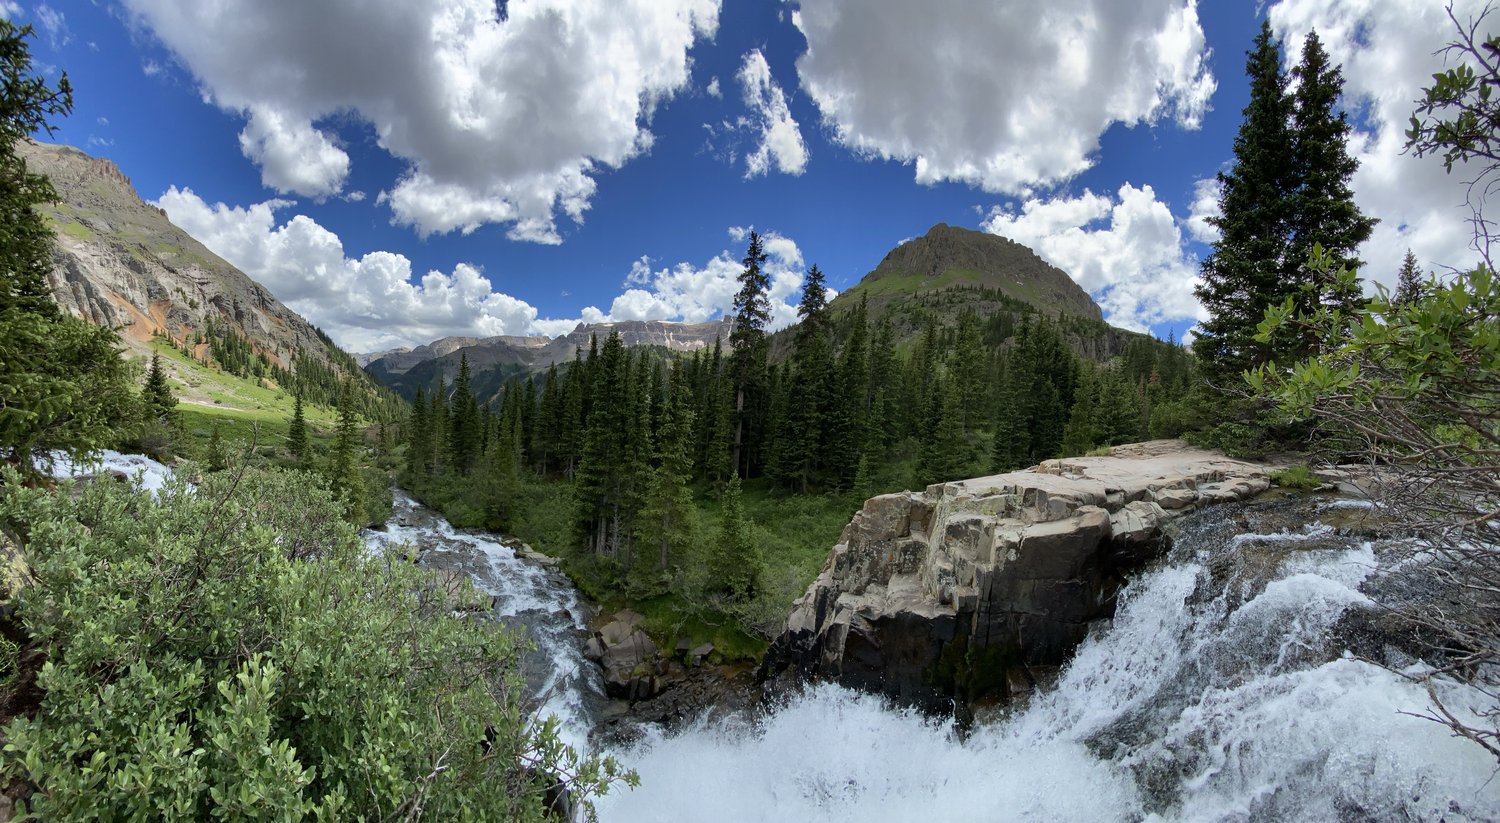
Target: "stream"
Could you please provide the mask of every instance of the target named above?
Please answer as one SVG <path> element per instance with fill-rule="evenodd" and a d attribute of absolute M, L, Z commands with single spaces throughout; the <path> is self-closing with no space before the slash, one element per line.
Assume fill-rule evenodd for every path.
<path fill-rule="evenodd" d="M 1399 672 L 1421 666 L 1368 628 L 1380 612 L 1382 543 L 1334 529 L 1360 502 L 1298 499 L 1218 506 L 1180 520 L 1172 551 L 1124 588 L 1115 618 L 1098 625 L 1051 687 L 1007 711 L 990 711 L 968 735 L 913 712 L 894 709 L 878 698 L 827 684 L 810 687 L 768 715 L 702 719 L 671 732 L 648 726 L 634 742 L 611 752 L 641 774 L 639 789 L 618 788 L 596 804 L 604 823 L 644 821 L 1073 821 L 1500 820 L 1500 786 L 1493 757 L 1428 718 L 1428 693 Z M 384 530 L 365 532 L 372 549 L 407 541 L 424 550 L 423 565 L 462 570 L 495 599 L 495 619 L 526 630 L 536 647 L 522 662 L 542 711 L 559 715 L 567 742 L 586 746 L 606 702 L 597 668 L 582 657 L 586 608 L 564 576 L 546 564 L 519 556 L 517 540 L 461 531 L 398 491 L 394 516 Z M 1451 683 L 1441 688 L 1449 706 L 1482 708 L 1480 696 Z"/>

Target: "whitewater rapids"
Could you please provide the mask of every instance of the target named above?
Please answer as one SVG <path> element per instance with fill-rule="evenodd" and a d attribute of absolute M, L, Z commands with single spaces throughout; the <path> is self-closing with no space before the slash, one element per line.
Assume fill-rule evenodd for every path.
<path fill-rule="evenodd" d="M 1375 548 L 1316 524 L 1267 534 L 1239 533 L 1237 515 L 1256 520 L 1255 507 L 1231 506 L 1196 516 L 1165 563 L 1128 585 L 1113 623 L 1092 634 L 1052 689 L 1016 712 L 979 726 L 964 740 L 949 726 L 890 708 L 877 698 L 827 684 L 812 688 L 769 717 L 752 722 L 700 723 L 673 736 L 654 731 L 618 756 L 641 774 L 641 788 L 603 798 L 600 819 L 614 823 L 646 821 L 1107 821 L 1500 820 L 1500 782 L 1491 756 L 1428 718 L 1429 697 L 1420 685 L 1329 645 L 1345 615 L 1374 605 L 1361 588 L 1378 565 Z M 1454 685 L 1444 695 L 1452 705 L 1475 699 Z M 1260 571 L 1225 570 L 1227 557 L 1250 564 Z"/>

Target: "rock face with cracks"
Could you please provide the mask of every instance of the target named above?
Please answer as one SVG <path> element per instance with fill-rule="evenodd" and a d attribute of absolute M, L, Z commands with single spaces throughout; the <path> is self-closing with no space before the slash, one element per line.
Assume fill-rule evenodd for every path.
<path fill-rule="evenodd" d="M 784 631 L 768 651 L 758 676 L 764 681 L 789 671 L 800 678 L 820 677 L 938 711 L 1006 698 L 1035 684 L 1034 668 L 1061 665 L 1086 635 L 1090 622 L 1112 615 L 1116 596 L 1126 574 L 1158 556 L 1167 546 L 1163 524 L 1206 504 L 1247 499 L 1269 488 L 1267 468 L 1168 440 L 1117 447 L 1111 456 L 1049 460 L 1032 469 L 930 486 L 923 492 L 885 495 L 868 500 L 844 531 L 816 581 L 794 605 Z"/>

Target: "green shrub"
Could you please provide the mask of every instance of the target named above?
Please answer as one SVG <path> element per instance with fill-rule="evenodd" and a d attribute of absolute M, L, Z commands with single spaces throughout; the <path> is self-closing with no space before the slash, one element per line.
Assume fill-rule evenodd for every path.
<path fill-rule="evenodd" d="M 395 557 L 368 553 L 325 488 L 310 474 L 237 469 L 206 475 L 196 493 L 174 480 L 157 497 L 106 482 L 59 493 L 23 488 L 13 472 L 0 479 L 0 527 L 22 536 L 35 583 L 17 595 L 17 618 L 47 659 L 37 678 L 45 693 L 34 717 L 19 717 L 5 727 L 0 766 L 6 776 L 35 786 L 28 811 L 42 819 L 399 818 L 416 809 L 433 820 L 540 820 L 548 773 L 566 781 L 578 799 L 603 791 L 623 776 L 614 762 L 582 757 L 557 742 L 555 722 L 538 722 L 528 713 L 515 667 L 516 639 L 492 622 L 450 617 L 444 593 L 423 571 Z"/>
<path fill-rule="evenodd" d="M 1317 477 L 1313 476 L 1306 465 L 1296 465 L 1272 471 L 1269 475 L 1271 482 L 1279 487 L 1302 490 L 1311 490 L 1319 487 L 1323 484 Z"/>

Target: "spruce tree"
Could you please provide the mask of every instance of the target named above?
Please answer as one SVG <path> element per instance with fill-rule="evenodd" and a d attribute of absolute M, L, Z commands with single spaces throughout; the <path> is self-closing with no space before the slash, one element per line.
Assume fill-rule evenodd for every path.
<path fill-rule="evenodd" d="M 1422 277 L 1417 259 L 1412 251 L 1408 248 L 1401 267 L 1398 273 L 1396 289 L 1392 297 L 1392 303 L 1396 306 L 1405 306 L 1413 304 L 1422 297 L 1423 293 Z"/>
<path fill-rule="evenodd" d="M 41 76 L 33 75 L 28 42 L 33 30 L 0 18 L 0 461 L 17 466 L 24 475 L 35 476 L 34 459 L 56 448 L 77 454 L 109 445 L 118 437 L 120 427 L 139 413 L 128 370 L 120 359 L 115 331 L 91 326 L 62 313 L 52 299 L 48 276 L 52 269 L 53 231 L 35 206 L 56 200 L 55 190 L 44 176 L 31 174 L 17 150 L 20 143 L 39 131 L 52 134 L 51 118 L 68 116 L 73 101 L 66 73 L 52 86 Z"/>
<path fill-rule="evenodd" d="M 711 566 L 710 587 L 714 590 L 725 593 L 735 600 L 749 600 L 759 592 L 764 563 L 758 548 L 750 534 L 749 524 L 744 515 L 739 478 L 731 475 L 721 500 L 721 524 Z"/>
<path fill-rule="evenodd" d="M 821 271 L 814 265 L 809 272 L 798 311 L 800 321 L 796 331 L 797 346 L 793 359 L 790 380 L 781 396 L 785 406 L 785 424 L 781 432 L 781 442 L 772 444 L 780 450 L 779 471 L 796 491 L 806 493 L 817 480 L 826 462 L 824 458 L 829 442 L 836 439 L 833 429 L 832 406 L 836 399 L 833 384 L 835 377 L 829 334 L 824 281 Z"/>
<path fill-rule="evenodd" d="M 617 331 L 612 331 L 603 348 L 589 363 L 596 370 L 591 379 L 593 396 L 583 438 L 584 444 L 576 476 L 574 530 L 578 543 L 597 556 L 618 559 L 629 550 L 630 527 L 635 523 L 643 468 L 639 463 L 638 447 L 629 441 L 634 430 L 630 359 Z"/>
<path fill-rule="evenodd" d="M 161 364 L 159 353 L 153 351 L 150 365 L 141 394 L 143 410 L 147 419 L 164 424 L 172 424 L 178 400 L 172 392 Z"/>
<path fill-rule="evenodd" d="M 731 335 L 731 369 L 733 381 L 733 435 L 731 457 L 731 471 L 738 476 L 747 476 L 755 443 L 760 407 L 767 400 L 763 396 L 767 350 L 764 330 L 770 324 L 769 278 L 762 269 L 767 257 L 759 234 L 751 230 L 749 247 L 742 262 L 745 267 L 738 279 L 740 287 L 733 300 L 734 320 Z"/>
<path fill-rule="evenodd" d="M 863 294 L 850 319 L 850 329 L 834 377 L 828 389 L 828 434 L 823 461 L 836 487 L 843 490 L 852 484 L 869 437 L 870 415 L 870 363 L 867 298 Z"/>
<path fill-rule="evenodd" d="M 656 440 L 655 461 L 637 528 L 642 558 L 649 557 L 656 571 L 666 571 L 676 559 L 679 563 L 694 544 L 693 515 L 695 509 L 689 483 L 692 467 L 689 451 L 693 413 L 690 406 L 689 387 L 680 366 L 673 370 L 668 401 L 664 405 Z"/>
<path fill-rule="evenodd" d="M 1348 152 L 1348 137 L 1351 127 L 1339 104 L 1343 88 L 1342 68 L 1332 64 L 1315 30 L 1305 37 L 1300 64 L 1292 72 L 1297 81 L 1293 95 L 1294 109 L 1292 118 L 1293 154 L 1297 187 L 1292 202 L 1291 241 L 1287 263 L 1302 288 L 1293 295 L 1301 312 L 1309 313 L 1321 304 L 1347 314 L 1361 305 L 1364 299 L 1355 279 L 1326 278 L 1309 282 L 1312 270 L 1306 265 L 1316 243 L 1331 257 L 1335 272 L 1341 266 L 1353 271 L 1361 266 L 1356 254 L 1358 246 L 1370 237 L 1376 220 L 1363 215 L 1355 203 L 1350 182 L 1359 164 Z M 1310 353 L 1315 341 L 1306 335 L 1292 356 Z"/>
<path fill-rule="evenodd" d="M 407 472 L 413 477 L 425 477 L 430 469 L 433 444 L 432 427 L 429 404 L 423 388 L 419 387 L 414 397 L 408 423 Z"/>
<path fill-rule="evenodd" d="M 1218 175 L 1220 215 L 1208 219 L 1221 233 L 1205 263 L 1195 293 L 1210 317 L 1200 324 L 1193 347 L 1211 380 L 1222 383 L 1235 378 L 1246 368 L 1270 358 L 1270 348 L 1252 339 L 1267 307 L 1280 301 L 1291 253 L 1292 199 L 1296 189 L 1296 169 L 1292 161 L 1294 142 L 1291 126 L 1293 104 L 1281 66 L 1280 43 L 1273 37 L 1269 21 L 1264 21 L 1246 63 L 1251 82 L 1250 100 L 1234 144 L 1235 167 Z"/>
<path fill-rule="evenodd" d="M 479 410 L 471 388 L 471 376 L 466 351 L 461 356 L 459 372 L 454 381 L 449 402 L 449 418 L 448 441 L 449 465 L 455 474 L 467 475 L 479 452 L 481 438 Z"/>
<path fill-rule="evenodd" d="M 341 504 L 347 521 L 356 526 L 364 526 L 366 522 L 364 507 L 364 491 L 361 462 L 362 434 L 358 424 L 351 381 L 346 381 L 339 397 L 336 434 L 328 469 L 328 478 L 330 487 Z"/>
<path fill-rule="evenodd" d="M 1209 220 L 1222 234 L 1202 269 L 1202 281 L 1195 292 L 1211 316 L 1201 324 L 1194 347 L 1210 379 L 1223 386 L 1247 369 L 1275 358 L 1289 362 L 1312 352 L 1318 344 L 1309 331 L 1285 328 L 1264 343 L 1254 339 L 1267 308 L 1291 298 L 1298 313 L 1306 314 L 1323 305 L 1348 313 L 1359 306 L 1362 296 L 1356 280 L 1329 277 L 1307 264 L 1315 246 L 1321 246 L 1334 262 L 1334 267 L 1358 268 L 1357 247 L 1371 235 L 1375 221 L 1359 212 L 1349 183 L 1359 164 L 1348 152 L 1348 116 L 1337 108 L 1343 85 L 1341 68 L 1332 65 L 1315 31 L 1305 38 L 1300 64 L 1293 70 L 1297 84 L 1291 93 L 1281 66 L 1279 45 L 1265 21 L 1247 63 L 1252 97 L 1235 143 L 1235 168 L 1221 175 L 1220 215 Z"/>
<path fill-rule="evenodd" d="M 294 412 L 289 425 L 288 433 L 287 446 L 290 453 L 300 460 L 306 457 L 308 449 L 308 439 L 303 402 L 300 394 L 295 396 L 294 403 Z"/>

